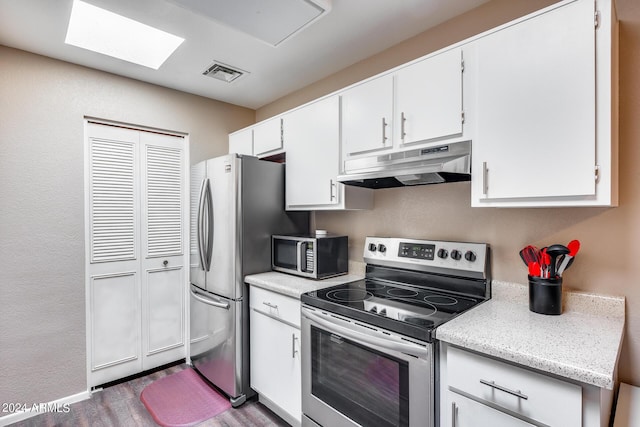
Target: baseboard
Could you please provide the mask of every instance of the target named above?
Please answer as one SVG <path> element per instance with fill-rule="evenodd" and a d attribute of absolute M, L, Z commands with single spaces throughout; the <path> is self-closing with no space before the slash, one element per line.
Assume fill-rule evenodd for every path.
<path fill-rule="evenodd" d="M 69 412 L 69 406 L 74 403 L 89 399 L 91 396 L 91 392 L 87 390 L 79 393 L 46 403 L 22 404 L 27 407 L 23 410 L 0 417 L 0 427 L 4 426 L 24 420 L 46 412 Z M 6 408 L 0 408 L 2 411 Z"/>

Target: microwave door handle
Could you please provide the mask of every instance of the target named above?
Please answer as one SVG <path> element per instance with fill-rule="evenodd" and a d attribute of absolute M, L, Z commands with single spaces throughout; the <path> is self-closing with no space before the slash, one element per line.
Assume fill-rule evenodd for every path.
<path fill-rule="evenodd" d="M 306 242 L 305 242 L 299 241 L 301 242 L 297 242 L 297 257 L 296 261 L 297 269 L 298 272 L 302 273 L 306 271 L 306 246 L 307 246 Z"/>
<path fill-rule="evenodd" d="M 395 340 L 391 337 L 379 337 L 356 331 L 333 322 L 307 310 L 303 310 L 302 315 L 314 323 L 320 326 L 326 331 L 352 340 L 358 342 L 377 346 L 387 350 L 395 351 L 424 359 L 429 357 L 429 352 L 427 348 L 416 344 L 414 345 Z"/>

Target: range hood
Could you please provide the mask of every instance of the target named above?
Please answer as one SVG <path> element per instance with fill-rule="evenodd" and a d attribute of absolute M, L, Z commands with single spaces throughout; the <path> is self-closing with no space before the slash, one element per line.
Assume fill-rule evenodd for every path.
<path fill-rule="evenodd" d="M 338 182 L 349 185 L 376 189 L 450 182 L 467 181 L 471 180 L 471 141 L 464 141 L 438 146 L 382 155 L 378 155 L 345 161 L 345 174 L 338 176 Z"/>

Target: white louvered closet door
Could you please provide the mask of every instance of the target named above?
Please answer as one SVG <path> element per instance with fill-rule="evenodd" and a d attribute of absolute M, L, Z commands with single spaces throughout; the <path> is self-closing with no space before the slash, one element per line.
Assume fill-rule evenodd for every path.
<path fill-rule="evenodd" d="M 87 293 L 88 381 L 90 386 L 95 386 L 146 370 L 185 357 L 185 295 L 186 283 L 185 224 L 185 142 L 183 138 L 87 122 Z"/>
<path fill-rule="evenodd" d="M 185 338 L 186 334 L 185 317 L 185 288 L 187 269 L 184 249 L 187 238 L 185 234 L 185 186 L 184 150 L 176 137 L 149 133 L 141 133 L 141 147 L 143 151 L 143 184 L 144 194 L 142 238 L 142 281 L 143 369 L 149 369 L 185 357 Z"/>

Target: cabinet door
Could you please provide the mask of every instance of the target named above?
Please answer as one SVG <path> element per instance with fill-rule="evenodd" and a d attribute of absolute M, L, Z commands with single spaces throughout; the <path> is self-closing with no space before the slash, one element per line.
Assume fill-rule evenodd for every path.
<path fill-rule="evenodd" d="M 283 146 L 282 123 L 282 118 L 274 118 L 261 123 L 253 127 L 253 155 L 260 156 L 277 152 L 281 150 Z"/>
<path fill-rule="evenodd" d="M 186 255 L 184 249 L 187 238 L 185 226 L 186 187 L 185 180 L 184 140 L 178 137 L 142 132 L 140 136 L 143 162 L 142 173 L 143 205 L 141 275 L 142 285 L 143 369 L 149 369 L 185 357 L 185 329 Z"/>
<path fill-rule="evenodd" d="M 584 196 L 595 194 L 595 50 L 594 1 L 576 1 L 483 37 L 475 42 L 477 51 L 477 100 L 476 111 L 477 123 L 476 138 L 473 143 L 473 168 L 472 199 L 478 200 Z"/>
<path fill-rule="evenodd" d="M 339 169 L 339 96 L 333 96 L 296 110 L 285 117 L 286 165 L 286 204 L 288 209 L 292 208 L 317 205 L 334 205 L 339 203 L 339 185 L 336 180 Z"/>
<path fill-rule="evenodd" d="M 364 83 L 342 92 L 342 111 L 341 115 L 342 125 L 342 143 L 344 157 L 369 151 L 379 150 L 392 147 L 393 81 L 393 76 L 389 74 Z"/>
<path fill-rule="evenodd" d="M 439 138 L 443 138 L 461 135 L 463 130 L 462 114 L 463 110 L 462 95 L 462 50 L 458 48 L 447 51 L 401 69 L 396 76 L 396 98 L 397 106 L 396 113 L 398 138 L 402 145 Z"/>
<path fill-rule="evenodd" d="M 234 133 L 229 135 L 229 153 L 236 153 L 240 154 L 253 155 L 253 133 L 252 129 L 246 129 Z"/>
<path fill-rule="evenodd" d="M 444 424 L 445 426 L 458 427 L 475 427 L 480 426 L 503 427 L 533 427 L 533 424 L 524 421 L 470 399 L 449 390 L 447 393 L 449 413 L 446 415 L 448 422 Z"/>
<path fill-rule="evenodd" d="M 301 375 L 300 352 L 300 330 L 266 315 L 253 308 L 250 317 L 251 325 L 250 334 L 251 356 L 250 360 L 251 376 L 251 386 L 254 390 L 280 407 L 300 424 L 301 418 Z"/>

